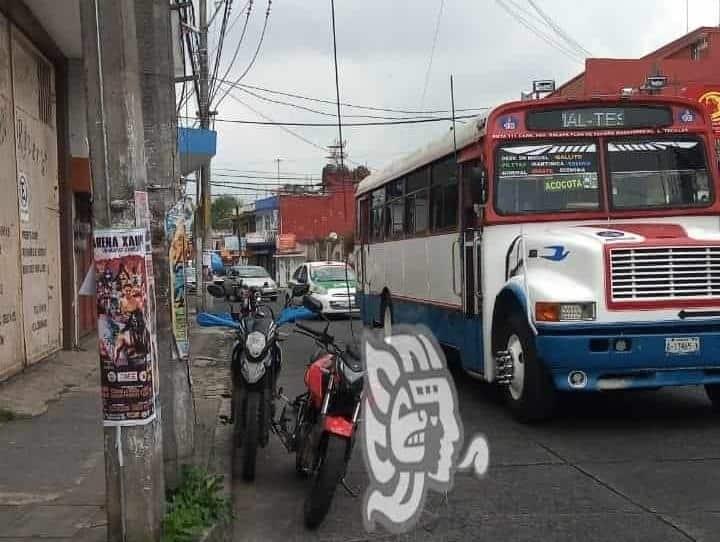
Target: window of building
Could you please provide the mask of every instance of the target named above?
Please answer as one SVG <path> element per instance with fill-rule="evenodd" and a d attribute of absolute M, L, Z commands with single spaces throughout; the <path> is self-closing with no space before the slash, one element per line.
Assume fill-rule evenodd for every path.
<path fill-rule="evenodd" d="M 458 187 L 457 170 L 454 156 L 449 156 L 432 165 L 430 204 L 431 227 L 433 231 L 449 229 L 457 226 L 458 218 Z"/>

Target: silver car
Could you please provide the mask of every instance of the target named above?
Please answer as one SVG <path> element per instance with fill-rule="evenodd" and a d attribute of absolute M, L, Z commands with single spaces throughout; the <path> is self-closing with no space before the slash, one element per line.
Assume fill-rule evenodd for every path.
<path fill-rule="evenodd" d="M 263 267 L 257 266 L 234 266 L 230 268 L 227 275 L 228 279 L 241 279 L 245 286 L 260 288 L 263 297 L 268 298 L 274 301 L 278 298 L 278 290 L 277 285 L 268 272 Z"/>

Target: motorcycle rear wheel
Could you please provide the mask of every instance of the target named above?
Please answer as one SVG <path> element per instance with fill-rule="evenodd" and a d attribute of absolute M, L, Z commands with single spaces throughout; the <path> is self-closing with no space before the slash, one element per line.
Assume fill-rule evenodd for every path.
<path fill-rule="evenodd" d="M 304 505 L 304 520 L 306 528 L 315 529 L 320 525 L 329 511 L 337 487 L 344 475 L 346 466 L 346 460 L 347 440 L 339 436 L 330 434 L 327 439 L 325 453 L 312 481 L 312 485 Z"/>

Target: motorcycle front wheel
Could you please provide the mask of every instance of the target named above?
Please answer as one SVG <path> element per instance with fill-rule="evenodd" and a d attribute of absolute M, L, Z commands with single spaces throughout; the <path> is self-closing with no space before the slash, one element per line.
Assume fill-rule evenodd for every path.
<path fill-rule="evenodd" d="M 242 436 L 238 435 L 240 441 L 239 446 L 239 457 L 242 470 L 242 477 L 244 481 L 253 481 L 255 477 L 257 451 L 258 445 L 262 394 L 258 392 L 245 392 L 245 408 L 241 411 L 243 416 L 236 421 L 242 421 Z M 236 432 L 239 429 L 236 422 Z"/>
<path fill-rule="evenodd" d="M 304 520 L 306 528 L 315 529 L 320 525 L 328 513 L 337 487 L 344 475 L 346 464 L 346 452 L 348 443 L 346 439 L 332 434 L 328 434 L 325 452 L 313 479 L 311 488 L 304 505 Z"/>

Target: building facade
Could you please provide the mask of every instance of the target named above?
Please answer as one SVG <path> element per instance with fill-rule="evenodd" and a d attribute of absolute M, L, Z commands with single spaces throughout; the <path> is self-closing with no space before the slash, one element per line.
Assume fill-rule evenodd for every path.
<path fill-rule="evenodd" d="M 57 350 L 76 346 L 82 334 L 95 327 L 91 305 L 78 299 L 79 286 L 89 268 L 90 248 L 90 189 L 81 60 L 79 4 L 75 1 L 52 3 L 35 0 L 0 0 L 0 190 L 3 196 L 0 200 L 0 381 L 45 358 Z"/>
<path fill-rule="evenodd" d="M 701 27 L 662 47 L 638 59 L 612 59 L 592 58 L 586 59 L 584 71 L 561 86 L 550 96 L 575 97 L 587 97 L 619 93 L 625 89 L 635 92 L 646 92 L 650 91 L 666 95 L 683 96 L 702 103 L 706 108 L 712 117 L 716 133 L 720 139 L 720 27 Z M 648 77 L 658 76 L 666 78 L 665 83 L 655 88 L 648 88 Z"/>

